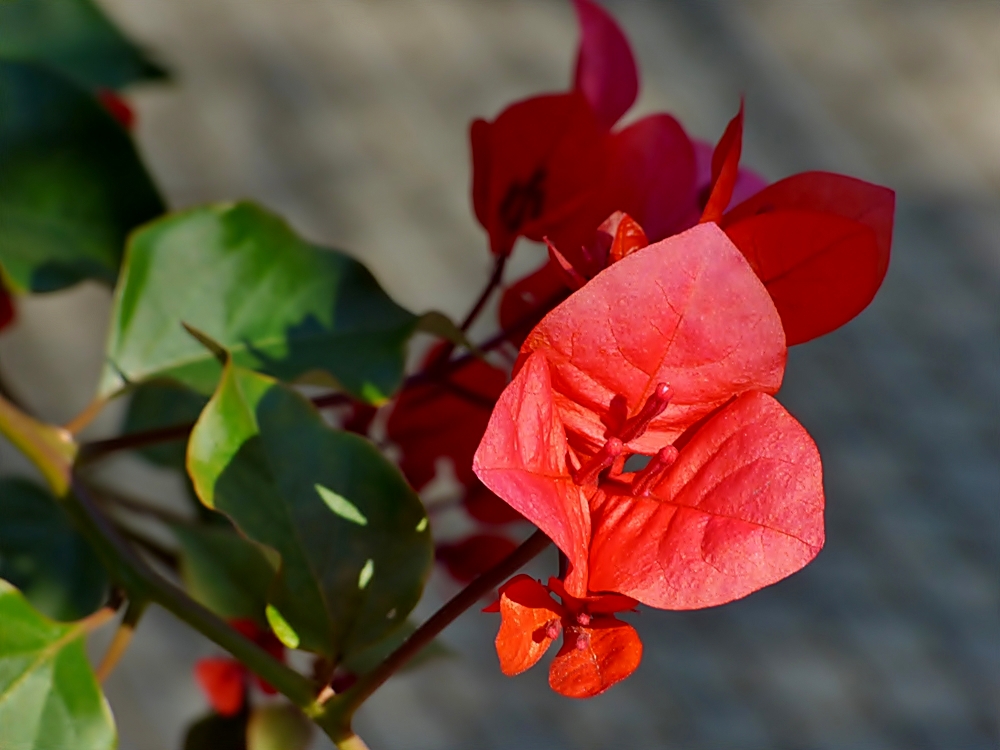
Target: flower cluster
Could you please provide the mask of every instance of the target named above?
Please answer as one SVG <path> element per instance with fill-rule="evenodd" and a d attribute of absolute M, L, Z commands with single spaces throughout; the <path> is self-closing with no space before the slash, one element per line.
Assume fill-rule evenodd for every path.
<path fill-rule="evenodd" d="M 696 609 L 731 602 L 798 571 L 818 553 L 824 542 L 822 468 L 817 448 L 804 428 L 773 398 L 782 383 L 787 346 L 811 340 L 848 322 L 867 306 L 882 282 L 888 264 L 894 205 L 893 191 L 840 175 L 810 171 L 770 184 L 739 167 L 744 121 L 743 105 L 714 149 L 691 139 L 671 116 L 657 113 L 618 130 L 613 128 L 637 95 L 638 78 L 628 42 L 612 18 L 591 0 L 574 0 L 582 34 L 572 91 L 516 102 L 490 123 L 478 119 L 472 126 L 474 208 L 496 254 L 509 254 L 518 235 L 548 243 L 549 263 L 508 289 L 500 305 L 501 326 L 520 347 L 511 384 L 501 393 L 473 462 L 475 473 L 488 488 L 552 539 L 560 551 L 566 573 L 544 585 L 523 575 L 507 582 L 492 610 L 502 614 L 497 649 L 503 673 L 516 674 L 535 664 L 561 632 L 565 638 L 549 672 L 552 689 L 575 698 L 598 694 L 637 669 L 642 649 L 636 631 L 613 616 L 640 603 L 660 609 Z"/>

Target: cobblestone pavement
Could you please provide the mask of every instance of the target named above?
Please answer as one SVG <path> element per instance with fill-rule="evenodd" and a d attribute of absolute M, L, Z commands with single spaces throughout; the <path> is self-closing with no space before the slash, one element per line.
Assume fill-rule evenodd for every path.
<path fill-rule="evenodd" d="M 978 750 L 997 747 L 996 710 L 1000 669 L 998 570 L 1000 456 L 1000 5 L 994 2 L 717 0 L 663 2 L 609 1 L 634 42 L 644 78 L 639 113 L 668 108 L 701 138 L 716 139 L 745 92 L 748 112 L 746 161 L 774 179 L 804 169 L 832 169 L 896 187 L 900 205 L 892 261 L 883 289 L 870 309 L 845 329 L 792 351 L 782 400 L 815 436 L 824 457 L 829 508 L 826 549 L 804 572 L 742 601 L 709 611 L 674 613 L 645 610 L 636 618 L 647 652 L 638 674 L 602 697 L 581 704 L 552 695 L 540 668 L 512 681 L 499 675 L 491 648 L 496 621 L 470 612 L 444 638 L 461 655 L 399 677 L 382 689 L 359 716 L 357 728 L 374 750 L 661 748 Z M 568 2 L 464 0 L 105 0 L 105 5 L 178 73 L 178 86 L 137 92 L 140 141 L 173 206 L 251 195 L 285 214 L 301 232 L 362 256 L 402 304 L 462 314 L 487 272 L 489 260 L 469 207 L 466 125 L 476 115 L 491 116 L 512 99 L 566 86 L 576 34 Z M 183 720 L 204 709 L 189 674 L 190 662 L 211 648 L 163 613 L 153 612 L 107 689 L 122 729 L 122 750 L 173 750 Z M 102 292 L 86 288 L 28 304 L 22 325 L 0 342 L 4 373 L 44 410 L 64 418 L 87 401 L 86 387 L 51 398 L 72 372 L 95 371 L 98 364 L 73 348 L 101 339 Z M 522 269 L 539 259 L 537 250 L 520 248 Z M 431 599 L 449 594 L 446 582 L 433 582 Z"/>

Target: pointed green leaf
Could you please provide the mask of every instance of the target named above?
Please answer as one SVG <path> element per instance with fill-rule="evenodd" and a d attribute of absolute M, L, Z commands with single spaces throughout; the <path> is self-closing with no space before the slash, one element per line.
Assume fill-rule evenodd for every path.
<path fill-rule="evenodd" d="M 98 559 L 86 541 L 71 524 L 68 514 L 47 490 L 29 481 L 21 479 L 0 479 L 0 576 L 19 588 L 35 608 L 58 620 L 75 620 L 89 615 L 101 605 L 108 587 L 108 578 Z"/>
<path fill-rule="evenodd" d="M 88 87 L 103 87 L 117 89 L 133 82 L 164 77 L 165 72 L 150 60 L 117 29 L 91 0 L 8 0 L 0 3 L 0 56 L 11 59 L 44 62 Z"/>
<path fill-rule="evenodd" d="M 416 325 L 417 318 L 393 302 L 363 265 L 341 253 L 314 245 L 296 236 L 284 221 L 252 203 L 206 206 L 166 217 L 138 231 L 131 239 L 116 296 L 107 354 L 109 363 L 102 378 L 100 392 L 108 396 L 129 382 L 169 376 L 203 393 L 212 393 L 221 368 L 215 357 L 182 328 L 183 321 L 228 348 L 236 363 L 289 381 L 325 372 L 326 379 L 373 403 L 381 403 L 397 388 L 402 376 L 405 345 Z"/>
<path fill-rule="evenodd" d="M 63 748 L 77 750 L 112 750 L 116 744 L 116 733 L 110 711 L 91 669 L 84 650 L 83 628 L 77 624 L 63 624 L 49 620 L 31 608 L 26 599 L 10 583 L 0 580 L 0 748 L 15 750 L 50 750 Z"/>
<path fill-rule="evenodd" d="M 46 292 L 67 286 L 87 277 L 114 284 L 128 231 L 163 212 L 163 205 L 128 135 L 89 92 L 52 70 L 34 64 L 0 61 L 0 263 L 8 280 L 19 289 Z"/>
<path fill-rule="evenodd" d="M 260 547 L 225 527 L 177 525 L 172 528 L 180 544 L 182 577 L 191 596 L 220 616 L 227 619 L 244 618 L 252 619 L 262 626 L 266 624 L 265 615 L 268 588 L 275 575 L 275 570 Z"/>
<path fill-rule="evenodd" d="M 370 442 L 356 435 L 330 429 L 309 402 L 293 390 L 267 377 L 230 364 L 224 371 L 217 390 L 199 420 L 189 442 L 188 469 L 203 503 L 228 515 L 246 536 L 275 550 L 282 557 L 279 572 L 268 593 L 272 627 L 279 618 L 299 640 L 299 647 L 336 659 L 384 639 L 400 625 L 418 600 L 433 557 L 429 530 L 419 522 L 427 516 L 419 500 L 395 466 L 388 462 Z"/>

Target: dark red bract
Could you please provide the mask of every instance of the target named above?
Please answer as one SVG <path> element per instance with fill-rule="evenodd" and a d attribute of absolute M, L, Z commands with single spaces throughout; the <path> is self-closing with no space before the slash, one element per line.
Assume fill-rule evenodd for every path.
<path fill-rule="evenodd" d="M 511 104 L 494 121 L 476 120 L 471 129 L 473 164 L 473 201 L 477 218 L 488 233 L 494 254 L 509 254 L 518 235 L 537 240 L 547 237 L 574 261 L 579 247 L 590 241 L 597 226 L 615 210 L 627 212 L 641 224 L 652 239 L 659 239 L 686 227 L 697 204 L 695 148 L 678 121 L 668 114 L 653 114 L 617 131 L 611 130 L 634 102 L 638 89 L 638 74 L 627 40 L 612 17 L 592 0 L 573 0 L 582 32 L 572 91 L 532 98 Z"/>

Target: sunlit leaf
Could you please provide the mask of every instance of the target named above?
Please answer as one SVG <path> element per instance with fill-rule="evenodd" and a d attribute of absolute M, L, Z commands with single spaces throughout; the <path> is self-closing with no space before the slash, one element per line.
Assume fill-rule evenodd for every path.
<path fill-rule="evenodd" d="M 8 280 L 21 289 L 47 291 L 65 287 L 87 277 L 114 284 L 128 231 L 163 212 L 163 205 L 126 132 L 90 93 L 50 69 L 26 63 L 0 61 L 0 227 L 0 261 Z"/>
<path fill-rule="evenodd" d="M 59 623 L 49 620 L 35 611 L 17 589 L 0 579 L 0 748 L 14 750 L 52 750 L 57 747 L 78 750 L 112 750 L 116 745 L 116 733 L 111 713 L 94 676 L 84 650 L 83 629 L 80 625 Z"/>
<path fill-rule="evenodd" d="M 400 626 L 418 599 L 432 561 L 432 546 L 422 504 L 399 472 L 363 437 L 329 428 L 307 399 L 272 379 L 231 364 L 226 367 L 217 390 L 199 420 L 189 443 L 188 467 L 201 501 L 229 516 L 245 536 L 274 550 L 282 557 L 280 569 L 268 592 L 268 620 L 273 627 L 279 620 L 298 641 L 298 647 L 336 659 L 380 641 Z"/>
<path fill-rule="evenodd" d="M 251 203 L 205 206 L 169 216 L 142 229 L 132 237 L 115 300 L 106 367 L 99 390 L 104 394 L 114 393 L 128 382 L 167 376 L 206 394 L 213 390 L 221 369 L 217 359 L 181 327 L 184 322 L 229 348 L 236 363 L 287 380 L 319 376 L 374 404 L 384 401 L 399 385 L 404 361 L 404 348 L 417 323 L 417 318 L 391 301 L 366 268 L 348 256 L 302 240 L 278 217 Z"/>
<path fill-rule="evenodd" d="M 73 527 L 67 514 L 48 491 L 30 481 L 19 479 L 0 479 L 0 576 L 20 589 L 33 606 L 45 614 L 58 620 L 75 620 L 94 612 L 100 605 L 107 590 L 108 582 L 104 569 L 86 541 Z"/>

